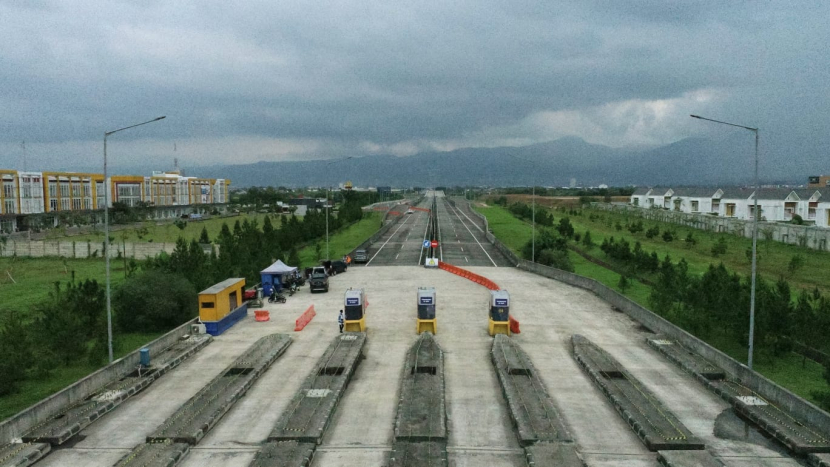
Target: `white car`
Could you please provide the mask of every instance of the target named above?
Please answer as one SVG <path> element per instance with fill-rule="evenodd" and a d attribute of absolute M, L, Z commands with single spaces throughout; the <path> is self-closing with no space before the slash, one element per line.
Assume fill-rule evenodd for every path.
<path fill-rule="evenodd" d="M 414 210 L 412 209 L 408 209 L 406 212 L 406 214 L 413 214 L 414 212 Z"/>

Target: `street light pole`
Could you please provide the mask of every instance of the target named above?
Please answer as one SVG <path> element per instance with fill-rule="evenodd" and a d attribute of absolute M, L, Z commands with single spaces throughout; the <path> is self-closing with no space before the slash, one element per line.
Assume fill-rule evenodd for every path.
<path fill-rule="evenodd" d="M 105 194 L 104 217 L 104 230 L 105 238 L 104 247 L 106 283 L 106 303 L 107 319 L 108 341 L 108 359 L 110 364 L 114 361 L 113 352 L 112 316 L 111 297 L 110 261 L 109 246 L 109 226 L 108 213 L 110 201 L 110 188 L 107 183 L 107 138 L 113 134 L 125 130 L 154 122 L 164 119 L 167 116 L 163 116 L 137 124 L 110 131 L 104 133 L 103 146 L 104 155 L 103 172 L 103 183 Z"/>
<path fill-rule="evenodd" d="M 326 260 L 331 260 L 329 253 L 329 198 L 331 190 L 331 184 L 329 183 L 327 192 L 326 205 Z M 338 159 L 327 163 L 325 172 L 328 179 L 328 167 L 333 164 L 339 162 L 345 161 L 353 158 L 353 156 Z"/>
<path fill-rule="evenodd" d="M 754 336 L 755 308 L 756 286 L 757 250 L 758 219 L 760 215 L 758 208 L 758 198 L 760 195 L 760 188 L 758 172 L 759 158 L 759 129 L 754 127 L 750 127 L 722 121 L 716 120 L 695 115 L 689 115 L 692 117 L 698 119 L 735 127 L 740 128 L 754 132 L 755 138 L 755 157 L 754 180 L 755 189 L 753 211 L 752 250 L 751 277 L 750 316 L 748 351 L 748 362 L 747 366 L 751 370 L 753 366 Z"/>
<path fill-rule="evenodd" d="M 536 175 L 534 170 L 534 174 L 532 178 L 532 262 L 536 263 L 535 262 L 535 203 L 535 181 Z M 535 162 L 513 155 L 509 155 L 509 156 L 522 161 L 537 165 Z"/>

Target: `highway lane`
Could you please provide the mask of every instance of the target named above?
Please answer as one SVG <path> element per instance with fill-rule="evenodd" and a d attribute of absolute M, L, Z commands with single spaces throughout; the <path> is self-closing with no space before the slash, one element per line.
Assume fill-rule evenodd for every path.
<path fill-rule="evenodd" d="M 438 227 L 440 231 L 440 246 L 439 253 L 442 261 L 461 267 L 472 266 L 508 267 L 514 266 L 495 249 L 485 237 L 485 232 L 478 219 L 463 210 L 461 206 L 455 207 L 439 191 L 437 209 Z"/>
<path fill-rule="evenodd" d="M 400 213 L 396 222 L 387 233 L 371 245 L 368 249 L 369 260 L 365 266 L 375 266 L 398 265 L 414 266 L 422 263 L 423 243 L 429 223 L 429 213 L 425 211 L 415 210 L 413 214 L 405 214 L 409 206 L 399 205 L 394 207 L 391 211 Z M 421 202 L 418 207 L 428 208 L 429 198 Z M 389 216 L 396 216 L 394 213 Z"/>

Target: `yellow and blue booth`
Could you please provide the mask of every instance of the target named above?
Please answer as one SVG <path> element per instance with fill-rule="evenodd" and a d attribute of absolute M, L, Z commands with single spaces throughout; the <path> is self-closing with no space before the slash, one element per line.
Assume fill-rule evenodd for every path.
<path fill-rule="evenodd" d="M 245 284 L 245 278 L 231 278 L 214 285 L 199 293 L 199 314 L 200 320 L 205 326 L 207 333 L 217 337 L 247 315 L 247 303 L 243 301 L 243 291 Z"/>

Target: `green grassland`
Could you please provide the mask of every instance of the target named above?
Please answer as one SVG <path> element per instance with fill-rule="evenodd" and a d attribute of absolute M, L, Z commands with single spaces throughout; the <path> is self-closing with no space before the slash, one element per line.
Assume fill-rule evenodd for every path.
<path fill-rule="evenodd" d="M 625 238 L 631 245 L 638 241 L 647 252 L 656 251 L 661 260 L 667 253 L 675 261 L 685 257 L 690 271 L 701 275 L 712 264 L 723 263 L 727 269 L 745 276 L 750 275 L 751 263 L 746 251 L 752 247 L 752 239 L 727 233 L 717 233 L 671 224 L 645 220 L 635 216 L 585 208 L 580 216 L 569 216 L 563 211 L 552 211 L 557 222 L 566 215 L 577 232 L 591 231 L 593 241 L 599 245 L 605 237 Z M 776 280 L 782 275 L 795 288 L 818 289 L 824 293 L 830 293 L 830 270 L 826 266 L 830 259 L 830 252 L 814 250 L 796 245 L 786 244 L 772 240 L 766 240 L 759 234 L 758 247 L 758 274 L 768 280 Z M 667 229 L 675 233 L 673 242 L 665 242 L 660 236 L 647 240 L 644 231 L 633 235 L 625 228 L 626 222 L 634 222 L 642 219 L 645 230 L 657 225 L 662 232 Z M 803 266 L 791 274 L 786 268 L 791 259 L 796 253 L 804 258 Z M 727 253 L 716 257 L 711 254 L 712 247 L 722 238 L 727 242 Z M 684 240 L 690 232 L 696 241 L 696 245 L 689 247 Z M 592 213 L 602 219 L 589 220 Z M 623 229 L 618 231 L 615 226 L 618 221 Z M 764 226 L 762 222 L 759 226 L 760 233 Z M 595 250 L 593 255 L 603 255 Z"/>
<path fill-rule="evenodd" d="M 600 244 L 604 236 L 627 239 L 632 245 L 636 241 L 640 241 L 646 251 L 657 251 L 661 258 L 668 253 L 675 262 L 685 257 L 691 273 L 704 273 L 709 263 L 723 261 L 726 268 L 748 275 L 749 265 L 745 253 L 746 248 L 751 245 L 751 240 L 727 234 L 719 234 L 662 223 L 643 221 L 646 230 L 653 225 L 659 225 L 661 231 L 668 228 L 677 232 L 676 239 L 668 243 L 658 237 L 648 241 L 643 232 L 633 235 L 625 229 L 617 231 L 614 225 L 618 221 L 625 226 L 625 216 L 599 211 L 584 210 L 582 216 L 568 216 L 578 234 L 590 229 L 594 243 Z M 792 256 L 797 253 L 805 257 L 805 266 L 786 279 L 798 287 L 817 287 L 823 291 L 830 290 L 830 272 L 821 269 L 818 263 L 825 262 L 830 258 L 830 254 L 792 245 L 785 245 L 770 241 L 759 242 L 758 252 L 762 257 L 759 270 L 770 278 L 776 278 L 779 273 L 786 272 L 786 266 Z M 810 391 L 826 390 L 826 384 L 822 376 L 823 366 L 794 353 L 789 353 L 780 358 L 758 360 L 753 367 L 760 373 L 804 398 L 812 401 Z M 475 209 L 487 217 L 489 227 L 497 238 L 518 255 L 521 248 L 531 239 L 532 225 L 516 218 L 506 209 L 499 206 L 475 206 Z M 590 262 L 574 252 L 568 252 L 577 274 L 594 279 L 616 290 L 620 275 L 612 271 Z M 723 339 L 713 338 L 709 343 L 739 361 L 746 362 L 747 348 Z M 648 309 L 650 287 L 633 279 L 624 295 Z M 728 244 L 728 252 L 717 259 L 712 258 L 710 250 L 719 237 L 725 237 Z M 698 242 L 695 247 L 688 248 L 683 240 L 690 230 Z M 594 256 L 604 260 L 604 255 L 597 246 L 588 252 Z M 590 212 L 603 216 L 606 220 L 589 221 Z M 557 223 L 566 213 L 554 211 Z"/>
<path fill-rule="evenodd" d="M 380 228 L 381 216 L 378 212 L 364 212 L 363 218 L 359 221 L 336 233 L 330 235 L 329 242 L 329 250 L 331 259 L 338 259 L 349 253 L 368 238 Z M 301 249 L 299 253 L 300 262 L 303 267 L 319 264 L 319 259 L 325 259 L 326 251 L 326 246 L 325 237 L 316 243 L 308 245 Z M 320 250 L 320 256 L 318 259 L 317 248 L 316 244 L 319 244 Z"/>
<path fill-rule="evenodd" d="M 24 314 L 28 313 L 31 306 L 47 298 L 50 292 L 54 290 L 54 282 L 64 283 L 70 281 L 74 272 L 75 281 L 80 282 L 88 279 L 96 280 L 102 284 L 105 280 L 105 263 L 102 257 L 98 258 L 80 259 L 51 257 L 41 258 L 27 258 L 23 257 L 9 258 L 0 258 L 0 296 L 2 300 L 0 304 L 0 309 L 16 310 Z M 111 276 L 114 288 L 124 280 L 124 269 L 122 261 L 113 259 L 111 263 Z"/>

